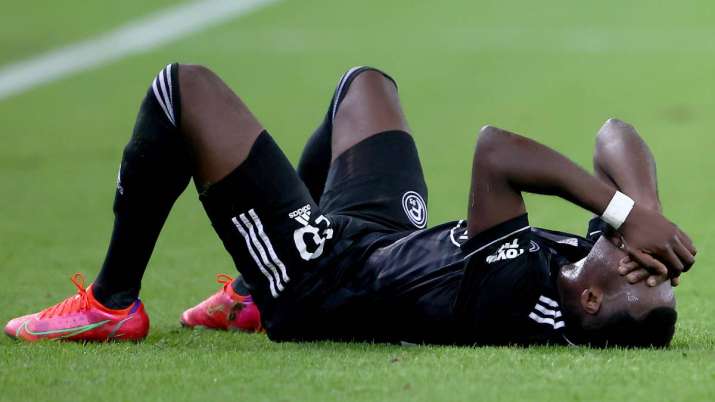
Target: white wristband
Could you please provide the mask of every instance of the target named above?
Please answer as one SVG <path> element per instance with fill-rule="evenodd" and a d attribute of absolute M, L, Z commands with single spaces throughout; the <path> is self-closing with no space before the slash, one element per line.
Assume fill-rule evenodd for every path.
<path fill-rule="evenodd" d="M 601 219 L 615 229 L 618 230 L 625 221 L 632 209 L 634 205 L 634 200 L 619 191 L 616 192 L 605 210 L 601 216 Z"/>

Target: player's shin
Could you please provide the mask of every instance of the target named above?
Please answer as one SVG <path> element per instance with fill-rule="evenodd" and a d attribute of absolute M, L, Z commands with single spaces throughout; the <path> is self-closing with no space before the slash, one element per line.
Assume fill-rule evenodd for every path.
<path fill-rule="evenodd" d="M 175 201 L 190 182 L 192 171 L 192 162 L 188 148 L 179 131 L 180 98 L 178 82 L 178 64 L 172 64 L 163 69 L 152 83 L 141 105 L 131 139 L 124 150 L 117 180 L 114 207 L 115 218 L 112 236 L 102 269 L 93 286 L 94 295 L 104 305 L 111 308 L 122 308 L 130 305 L 138 296 L 142 277 L 161 229 Z"/>

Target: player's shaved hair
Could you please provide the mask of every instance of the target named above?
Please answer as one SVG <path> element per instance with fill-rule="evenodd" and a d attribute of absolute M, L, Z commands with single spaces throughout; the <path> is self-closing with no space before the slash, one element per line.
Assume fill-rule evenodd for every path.
<path fill-rule="evenodd" d="M 675 332 L 675 326 L 677 319 L 677 313 L 675 309 L 670 307 L 656 307 L 638 321 L 626 311 L 618 312 L 608 319 L 598 328 L 587 330 L 582 334 L 584 342 L 594 347 L 624 347 L 628 348 L 649 347 L 663 348 L 669 346 Z"/>

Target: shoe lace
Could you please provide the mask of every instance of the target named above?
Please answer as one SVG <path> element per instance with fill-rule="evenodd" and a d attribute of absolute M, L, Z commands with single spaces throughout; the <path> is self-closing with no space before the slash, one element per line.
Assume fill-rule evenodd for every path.
<path fill-rule="evenodd" d="M 232 281 L 233 283 L 234 278 L 226 274 L 216 274 L 216 282 L 223 285 L 223 289 L 225 290 L 227 286 L 229 286 Z"/>
<path fill-rule="evenodd" d="M 83 311 L 87 309 L 89 305 L 88 295 L 85 289 L 85 277 L 80 273 L 75 273 L 71 278 L 71 280 L 78 290 L 77 295 L 71 296 L 60 302 L 41 311 L 40 314 L 40 318 L 51 318 L 56 316 L 60 316 L 79 311 Z"/>

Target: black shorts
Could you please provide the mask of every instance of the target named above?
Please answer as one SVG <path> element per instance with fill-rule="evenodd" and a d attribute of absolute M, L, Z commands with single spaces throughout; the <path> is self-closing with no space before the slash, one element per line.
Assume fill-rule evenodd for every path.
<path fill-rule="evenodd" d="M 425 227 L 427 220 L 427 190 L 414 141 L 409 134 L 397 131 L 379 133 L 361 142 L 344 152 L 331 165 L 323 195 L 318 206 L 293 168 L 270 136 L 264 132 L 259 136 L 246 161 L 228 176 L 200 196 L 207 213 L 242 275 L 261 311 L 263 323 L 270 337 L 275 340 L 308 339 L 320 335 L 317 326 L 325 317 L 324 310 L 332 304 L 340 304 L 342 284 L 349 279 L 344 274 L 351 261 L 359 252 L 354 246 L 370 234 L 385 234 L 417 230 Z"/>

